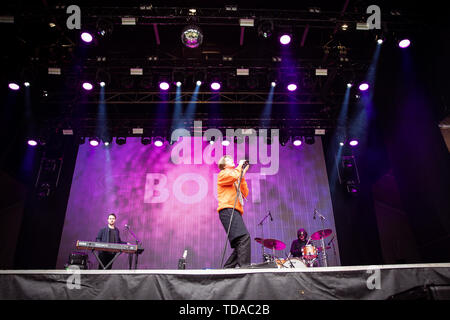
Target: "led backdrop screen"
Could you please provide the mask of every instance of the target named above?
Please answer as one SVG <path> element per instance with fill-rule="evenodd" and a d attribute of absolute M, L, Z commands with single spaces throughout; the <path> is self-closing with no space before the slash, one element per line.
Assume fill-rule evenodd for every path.
<path fill-rule="evenodd" d="M 220 222 L 217 211 L 216 184 L 218 169 L 217 162 L 222 154 L 232 154 L 237 165 L 239 159 L 250 158 L 250 168 L 246 176 L 250 192 L 245 205 L 243 218 L 252 238 L 252 263 L 263 262 L 263 247 L 254 238 L 272 238 L 286 243 L 286 249 L 273 251 L 266 248 L 265 252 L 280 258 L 285 258 L 299 228 L 304 227 L 310 235 L 323 228 L 332 230 L 333 234 L 325 239 L 326 245 L 336 233 L 325 162 L 320 137 L 311 145 L 293 146 L 290 142 L 286 145 L 244 142 L 241 147 L 236 143 L 224 148 L 218 141 L 213 145 L 199 137 L 186 137 L 171 145 L 167 143 L 162 147 L 142 144 L 140 138 L 127 137 L 126 144 L 93 147 L 86 143 L 79 147 L 58 256 L 57 268 L 63 268 L 71 252 L 76 251 L 76 240 L 94 241 L 99 230 L 107 225 L 108 214 L 112 212 L 117 215 L 116 227 L 120 230 L 122 240 L 135 243 L 134 237 L 125 228 L 125 224 L 142 243 L 145 251 L 140 255 L 138 269 L 176 269 L 183 252 L 187 249 L 186 269 L 220 268 L 223 249 L 227 242 L 226 233 Z M 340 265 L 337 238 L 335 236 L 331 248 L 327 250 L 329 266 Z M 113 269 L 128 269 L 128 254 L 123 254 L 114 262 Z M 326 220 L 313 219 L 314 209 L 324 216 Z M 97 268 L 97 262 L 92 253 L 88 252 L 93 268 Z M 227 243 L 225 259 L 231 254 L 231 249 Z M 267 218 L 260 224 L 270 211 L 273 219 Z M 320 246 L 320 241 L 312 241 L 313 245 Z"/>

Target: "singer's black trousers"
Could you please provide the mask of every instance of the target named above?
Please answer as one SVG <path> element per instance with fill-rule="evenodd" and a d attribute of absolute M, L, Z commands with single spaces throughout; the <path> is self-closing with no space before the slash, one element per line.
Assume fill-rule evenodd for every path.
<path fill-rule="evenodd" d="M 249 233 L 245 225 L 241 215 L 239 211 L 234 210 L 230 231 L 228 235 L 228 239 L 230 243 L 230 247 L 234 249 L 232 253 L 225 263 L 223 268 L 234 268 L 237 266 L 244 267 L 250 265 L 251 259 L 251 241 Z M 230 224 L 231 214 L 233 212 L 233 208 L 222 209 L 219 213 L 219 217 L 226 232 L 227 232 Z"/>

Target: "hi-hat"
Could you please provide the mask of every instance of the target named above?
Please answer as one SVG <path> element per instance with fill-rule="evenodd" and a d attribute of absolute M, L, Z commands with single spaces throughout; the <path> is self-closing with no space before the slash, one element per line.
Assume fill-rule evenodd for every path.
<path fill-rule="evenodd" d="M 285 249 L 286 245 L 281 241 L 274 239 L 264 239 L 264 241 L 260 238 L 255 238 L 255 242 L 256 241 L 261 244 L 270 249 L 278 250 L 282 250 Z"/>

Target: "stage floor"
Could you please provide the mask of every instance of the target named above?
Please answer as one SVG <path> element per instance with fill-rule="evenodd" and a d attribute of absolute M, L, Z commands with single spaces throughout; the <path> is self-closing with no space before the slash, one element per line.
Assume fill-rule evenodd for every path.
<path fill-rule="evenodd" d="M 178 270 L 79 270 L 75 269 L 61 270 L 0 270 L 0 299 L 73 300 L 111 299 L 124 300 L 343 300 L 381 300 L 388 299 L 415 288 L 433 287 L 439 289 L 434 293 L 443 298 L 450 287 L 450 263 L 430 264 L 376 265 L 341 267 L 321 267 L 297 269 L 286 268 L 236 269 Z"/>

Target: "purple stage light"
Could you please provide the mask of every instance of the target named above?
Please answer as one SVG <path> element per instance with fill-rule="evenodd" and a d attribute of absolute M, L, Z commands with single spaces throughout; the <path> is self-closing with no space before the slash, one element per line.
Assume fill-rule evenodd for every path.
<path fill-rule="evenodd" d="M 164 144 L 164 139 L 161 137 L 155 137 L 153 141 L 154 145 L 157 147 L 162 147 Z"/>
<path fill-rule="evenodd" d="M 29 139 L 27 142 L 29 146 L 33 146 L 33 147 L 37 145 L 38 144 L 36 140 L 32 139 Z"/>
<path fill-rule="evenodd" d="M 89 141 L 90 145 L 95 147 L 99 145 L 99 141 L 97 139 L 93 138 L 89 139 Z"/>
<path fill-rule="evenodd" d="M 212 82 L 214 83 L 211 83 L 211 89 L 215 90 L 219 90 L 221 87 L 220 83 L 216 82 Z"/>
<path fill-rule="evenodd" d="M 349 142 L 350 146 L 357 146 L 359 142 L 356 140 L 352 140 Z"/>
<path fill-rule="evenodd" d="M 291 38 L 290 36 L 285 34 L 286 35 L 282 35 L 279 40 L 282 45 L 286 45 L 290 43 L 291 42 Z"/>
<path fill-rule="evenodd" d="M 20 86 L 18 84 L 14 83 L 9 83 L 8 86 L 11 90 L 15 90 L 16 91 L 20 89 Z"/>
<path fill-rule="evenodd" d="M 288 85 L 287 88 L 289 91 L 295 91 L 297 89 L 297 85 L 296 84 L 292 84 L 292 83 Z"/>
<path fill-rule="evenodd" d="M 83 32 L 81 35 L 81 39 L 85 42 L 88 43 L 92 42 L 93 38 L 91 34 L 87 32 Z"/>
<path fill-rule="evenodd" d="M 407 48 L 410 44 L 410 40 L 406 39 L 404 39 L 399 42 L 399 47 L 402 48 Z"/>
<path fill-rule="evenodd" d="M 161 90 L 165 90 L 164 91 L 169 89 L 169 83 L 164 81 L 165 82 L 160 82 L 159 86 Z"/>
<path fill-rule="evenodd" d="M 88 82 L 84 82 L 82 86 L 83 88 L 84 89 L 88 91 L 92 90 L 93 89 L 93 85 L 92 84 Z"/>
<path fill-rule="evenodd" d="M 302 141 L 300 140 L 294 140 L 293 143 L 294 146 L 300 146 L 302 143 Z"/>
<path fill-rule="evenodd" d="M 369 87 L 370 86 L 366 83 L 362 83 L 361 85 L 360 83 L 359 90 L 362 91 L 366 91 Z"/>

